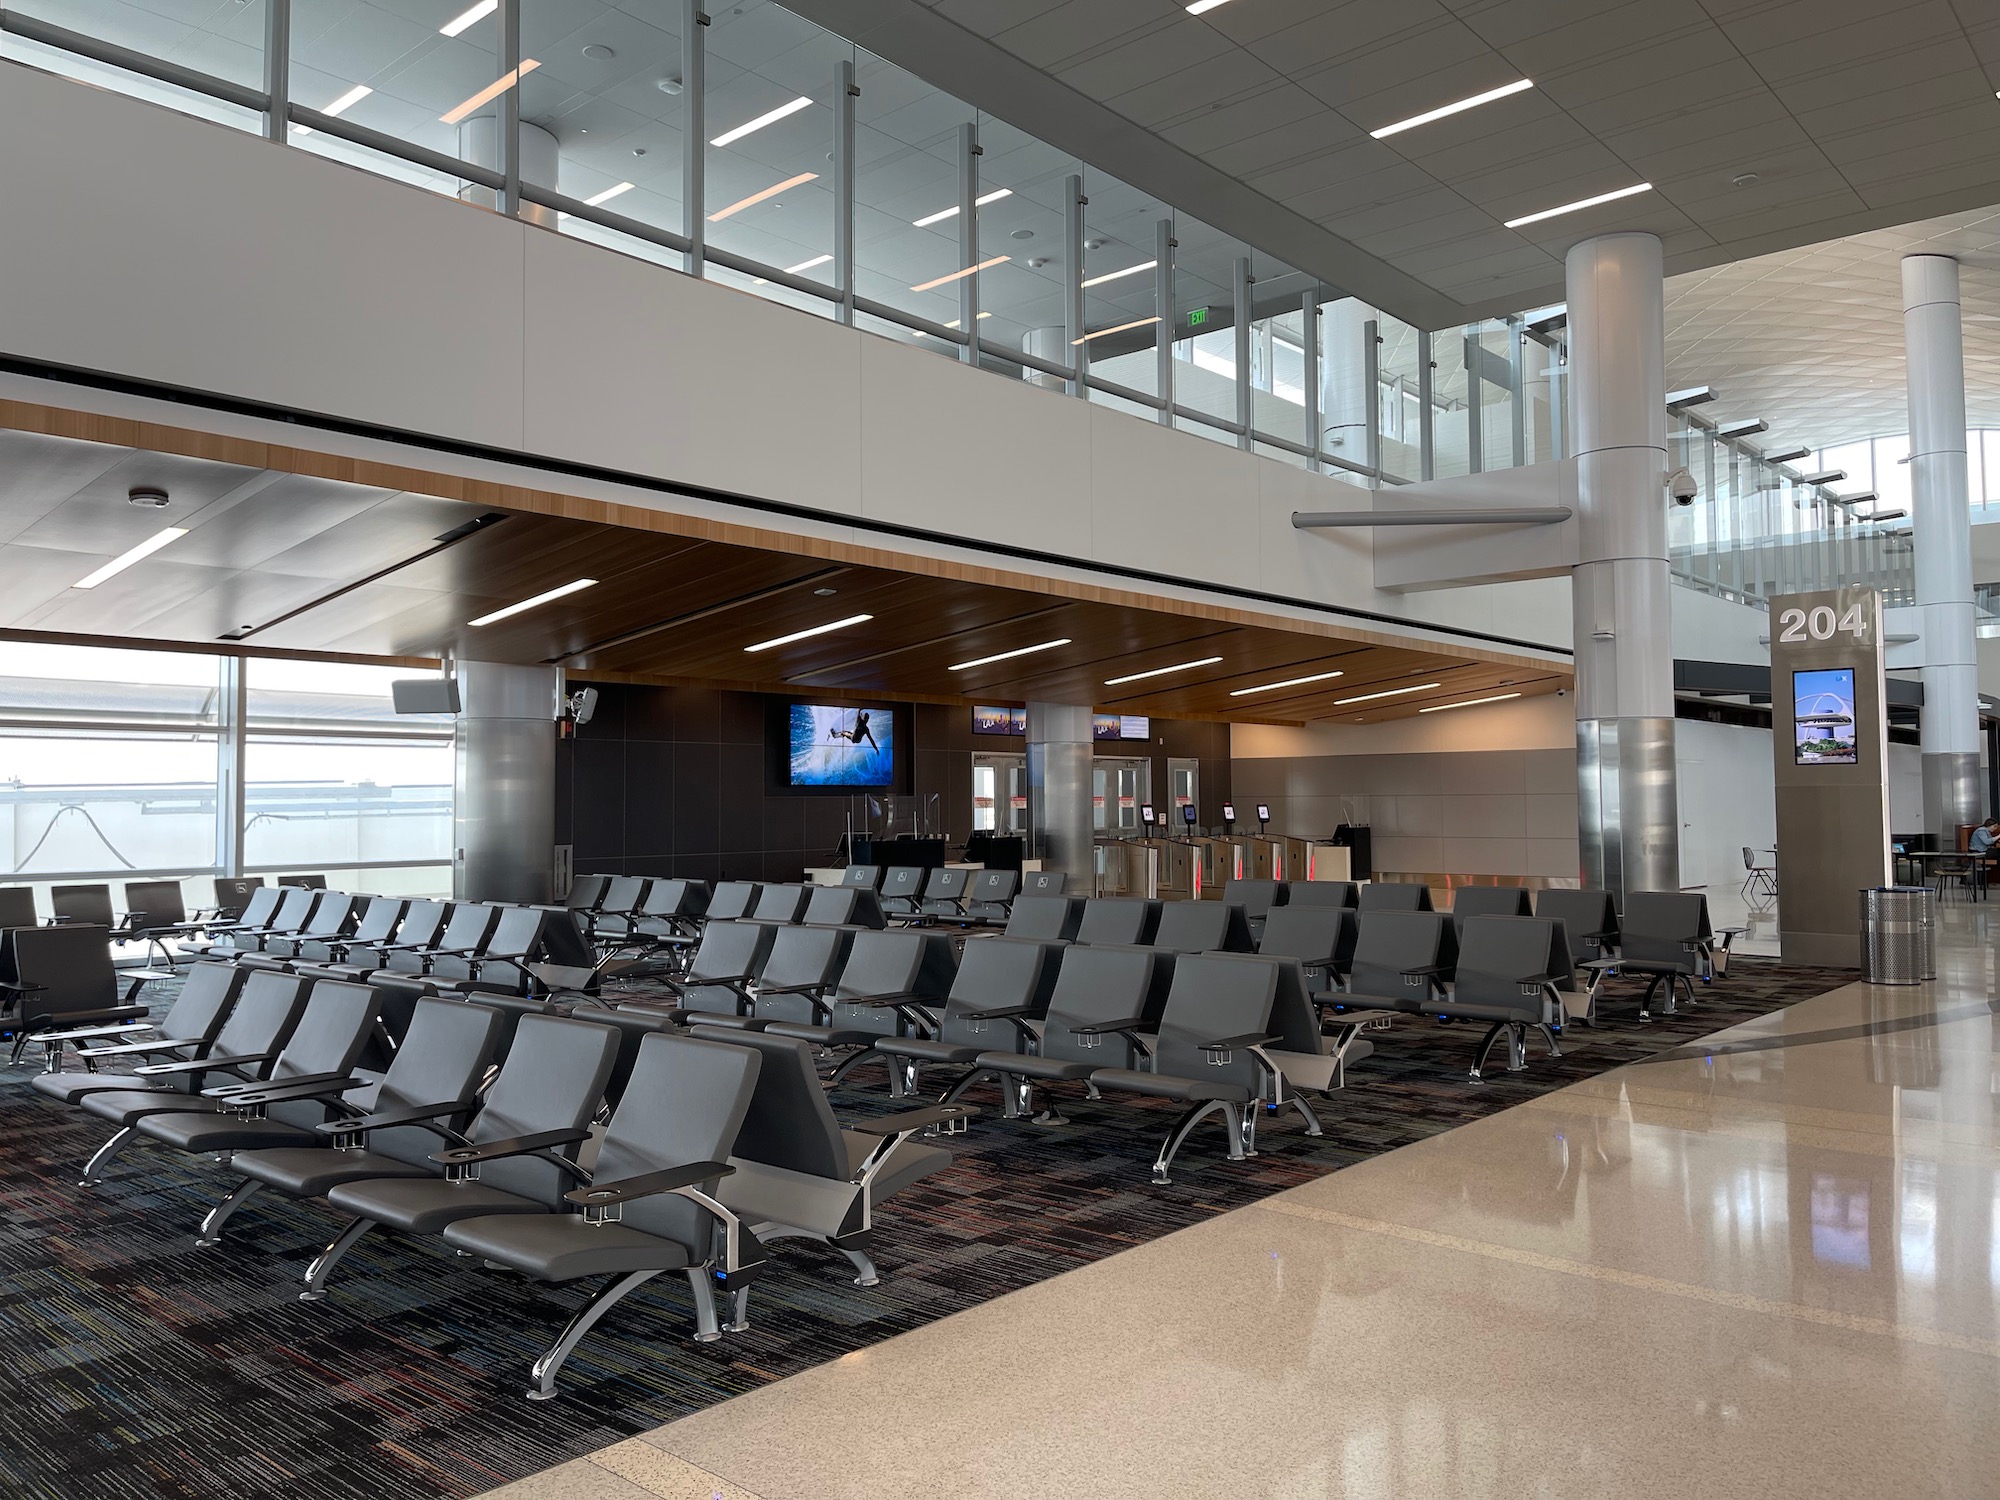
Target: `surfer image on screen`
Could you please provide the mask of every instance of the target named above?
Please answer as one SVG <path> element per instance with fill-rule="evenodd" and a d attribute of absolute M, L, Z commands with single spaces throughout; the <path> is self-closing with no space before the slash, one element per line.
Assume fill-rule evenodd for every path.
<path fill-rule="evenodd" d="M 857 710 L 855 719 L 851 728 L 843 729 L 837 726 L 829 726 L 828 735 L 829 739 L 842 739 L 853 745 L 859 745 L 864 739 L 871 748 L 880 750 L 869 728 L 869 712 Z"/>

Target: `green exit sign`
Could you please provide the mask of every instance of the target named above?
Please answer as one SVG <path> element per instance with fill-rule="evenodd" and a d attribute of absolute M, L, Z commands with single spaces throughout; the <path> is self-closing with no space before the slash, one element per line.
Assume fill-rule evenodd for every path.
<path fill-rule="evenodd" d="M 1209 309 L 1205 308 L 1197 308 L 1190 311 L 1188 318 L 1188 323 L 1190 327 L 1200 326 L 1207 321 Z"/>

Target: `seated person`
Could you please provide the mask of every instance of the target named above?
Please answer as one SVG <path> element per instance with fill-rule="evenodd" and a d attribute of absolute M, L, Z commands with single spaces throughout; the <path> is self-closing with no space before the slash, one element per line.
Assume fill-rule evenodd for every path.
<path fill-rule="evenodd" d="M 1994 857 L 1995 845 L 2000 843 L 2000 819 L 1989 819 L 1972 831 L 1969 841 L 1969 849 L 1973 855 L 1981 857 Z"/>

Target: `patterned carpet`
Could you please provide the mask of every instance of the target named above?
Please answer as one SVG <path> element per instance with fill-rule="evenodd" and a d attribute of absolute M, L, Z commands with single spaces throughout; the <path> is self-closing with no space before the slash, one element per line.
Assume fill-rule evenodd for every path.
<path fill-rule="evenodd" d="M 880 1215 L 880 1287 L 854 1288 L 845 1260 L 789 1241 L 753 1297 L 753 1331 L 706 1346 L 692 1344 L 685 1283 L 659 1281 L 625 1303 L 568 1362 L 557 1402 L 524 1402 L 525 1372 L 582 1297 L 476 1267 L 430 1244 L 376 1236 L 351 1254 L 327 1301 L 296 1302 L 296 1278 L 337 1222 L 327 1209 L 260 1199 L 235 1217 L 225 1249 L 196 1250 L 191 1230 L 230 1180 L 215 1165 L 167 1151 L 133 1150 L 94 1193 L 75 1188 L 76 1171 L 107 1127 L 30 1092 L 23 1071 L 0 1075 L 0 1379 L 9 1437 L 0 1452 L 0 1495 L 70 1500 L 211 1496 L 376 1500 L 475 1494 L 845 1353 L 1372 1156 L 1830 989 L 1846 976 L 1742 959 L 1696 1010 L 1639 1027 L 1629 1000 L 1609 1000 L 1606 1029 L 1571 1029 L 1557 1064 L 1531 1046 L 1529 1071 L 1473 1085 L 1464 1075 L 1477 1028 L 1400 1023 L 1352 1073 L 1348 1091 L 1320 1105 L 1326 1138 L 1305 1139 L 1290 1112 L 1261 1134 L 1259 1158 L 1234 1167 L 1221 1157 L 1219 1128 L 1205 1127 L 1178 1158 L 1173 1187 L 1151 1188 L 1148 1167 L 1172 1108 L 1076 1101 L 1064 1128 L 1001 1120 L 996 1108 L 954 1143 L 957 1164 L 905 1193 Z M 883 1111 L 882 1073 L 869 1067 L 834 1098 L 845 1116 Z"/>

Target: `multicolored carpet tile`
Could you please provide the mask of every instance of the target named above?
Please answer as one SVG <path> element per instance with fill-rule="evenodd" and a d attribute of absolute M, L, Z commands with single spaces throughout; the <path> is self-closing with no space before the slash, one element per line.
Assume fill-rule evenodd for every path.
<path fill-rule="evenodd" d="M 622 1304 L 568 1362 L 556 1402 L 525 1402 L 526 1372 L 587 1292 L 539 1286 L 426 1243 L 377 1233 L 350 1254 L 325 1301 L 298 1302 L 299 1275 L 340 1222 L 325 1206 L 259 1198 L 235 1216 L 223 1247 L 196 1248 L 195 1224 L 235 1179 L 213 1162 L 158 1148 L 131 1149 L 96 1190 L 77 1188 L 78 1169 L 109 1127 L 31 1091 L 26 1068 L 0 1074 L 0 1380 L 8 1438 L 0 1448 L 0 1495 L 54 1500 L 229 1496 L 234 1500 L 396 1500 L 476 1494 L 819 1363 L 1370 1157 L 1835 987 L 1845 976 L 1742 959 L 1696 1008 L 1640 1026 L 1629 999 L 1608 1003 L 1605 1027 L 1569 1030 L 1558 1062 L 1531 1043 L 1529 1070 L 1474 1084 L 1465 1074 L 1479 1028 L 1410 1021 L 1375 1036 L 1377 1052 L 1351 1070 L 1349 1088 L 1317 1106 L 1327 1132 L 1309 1140 L 1290 1111 L 1262 1130 L 1256 1159 L 1227 1163 L 1218 1126 L 1203 1126 L 1177 1159 L 1172 1187 L 1152 1187 L 1149 1165 L 1175 1108 L 1135 1101 L 1064 1101 L 1067 1126 L 1005 1120 L 991 1106 L 967 1135 L 950 1138 L 955 1166 L 909 1189 L 878 1215 L 880 1285 L 859 1289 L 844 1258 L 793 1240 L 777 1246 L 777 1268 L 754 1289 L 751 1332 L 694 1344 L 686 1283 L 665 1276 Z M 888 1110 L 882 1070 L 868 1066 L 833 1097 L 847 1119 Z"/>

